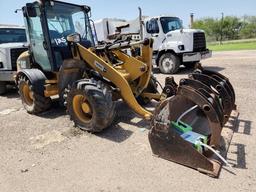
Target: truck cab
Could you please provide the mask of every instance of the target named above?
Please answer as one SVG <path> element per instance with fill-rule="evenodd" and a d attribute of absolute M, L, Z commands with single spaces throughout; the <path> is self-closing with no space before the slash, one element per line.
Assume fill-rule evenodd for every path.
<path fill-rule="evenodd" d="M 143 22 L 143 38 L 154 38 L 154 44 L 153 46 L 155 62 L 158 67 L 162 73 L 176 73 L 182 64 L 188 67 L 192 67 L 198 62 L 202 59 L 211 57 L 211 51 L 207 50 L 206 43 L 205 34 L 203 30 L 195 29 L 184 29 L 182 25 L 182 21 L 178 17 L 164 16 L 159 16 L 155 17 L 147 17 Z"/>
<path fill-rule="evenodd" d="M 0 94 L 2 94 L 6 92 L 6 88 L 7 84 L 11 84 L 14 83 L 14 76 L 17 70 L 16 63 L 17 59 L 21 53 L 22 53 L 27 50 L 27 41 L 25 29 L 26 28 L 13 25 L 0 25 Z"/>

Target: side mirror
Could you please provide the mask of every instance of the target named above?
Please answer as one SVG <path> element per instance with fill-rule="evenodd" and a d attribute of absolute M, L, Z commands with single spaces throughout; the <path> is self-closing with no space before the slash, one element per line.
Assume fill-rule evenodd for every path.
<path fill-rule="evenodd" d="M 35 6 L 31 3 L 27 3 L 26 6 L 25 10 L 28 17 L 36 17 L 37 15 Z"/>

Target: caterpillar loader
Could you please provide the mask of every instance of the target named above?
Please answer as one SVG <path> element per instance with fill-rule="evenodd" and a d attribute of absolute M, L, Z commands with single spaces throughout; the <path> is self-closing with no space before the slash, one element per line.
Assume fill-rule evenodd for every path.
<path fill-rule="evenodd" d="M 165 85 L 161 94 L 157 88 L 157 81 L 152 72 L 152 52 L 153 40 L 147 39 L 137 42 L 127 40 L 111 43 L 102 43 L 96 46 L 90 23 L 90 7 L 49 0 L 28 3 L 22 9 L 30 42 L 29 50 L 21 54 L 17 61 L 18 72 L 15 78 L 19 89 L 19 93 L 24 107 L 29 114 L 38 114 L 50 108 L 51 104 L 51 97 L 58 95 L 60 101 L 65 104 L 69 117 L 78 128 L 92 132 L 99 132 L 111 125 L 115 116 L 115 105 L 117 100 L 122 99 L 136 113 L 143 118 L 151 122 L 151 127 L 149 133 L 149 140 L 153 153 L 162 158 L 182 164 L 213 176 L 217 176 L 220 170 L 222 160 L 212 160 L 214 150 L 218 149 L 222 128 L 229 118 L 231 112 L 235 107 L 235 94 L 233 88 L 228 79 L 219 73 L 199 68 L 187 78 L 183 79 L 177 85 L 172 77 L 166 77 Z M 142 105 L 153 99 L 160 102 L 154 112 L 146 110 Z M 136 56 L 128 55 L 123 49 L 136 49 L 140 46 L 140 53 Z"/>

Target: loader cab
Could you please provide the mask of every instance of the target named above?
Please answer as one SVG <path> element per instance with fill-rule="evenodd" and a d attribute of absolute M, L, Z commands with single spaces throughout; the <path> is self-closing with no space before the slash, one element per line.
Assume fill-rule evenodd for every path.
<path fill-rule="evenodd" d="M 71 34 L 78 33 L 81 38 L 81 42 L 85 47 L 89 47 L 94 46 L 94 42 L 90 25 L 89 18 L 90 7 L 86 6 L 82 6 L 56 1 L 45 0 L 45 1 L 30 3 L 26 4 L 26 6 L 22 8 L 25 20 L 26 27 L 30 42 L 30 50 L 34 63 L 38 64 L 40 68 L 44 71 L 49 71 L 51 72 L 58 71 L 63 62 L 63 60 L 67 59 L 72 58 L 72 55 L 70 47 L 67 41 L 67 36 Z"/>

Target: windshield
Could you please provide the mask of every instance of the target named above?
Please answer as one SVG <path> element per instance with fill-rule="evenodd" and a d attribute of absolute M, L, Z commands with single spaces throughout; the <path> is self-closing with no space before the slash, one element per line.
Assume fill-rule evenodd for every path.
<path fill-rule="evenodd" d="M 167 32 L 172 31 L 177 30 L 182 28 L 182 24 L 180 19 L 175 17 L 163 17 L 161 18 L 160 19 L 160 20 L 163 30 L 164 33 L 169 33 Z"/>
<path fill-rule="evenodd" d="M 27 41 L 26 36 L 26 34 L 25 29 L 15 29 L 11 28 L 13 29 L 7 28 L 1 28 L 0 31 L 0 44 L 3 43 L 8 43 L 21 42 L 25 42 Z"/>
<path fill-rule="evenodd" d="M 67 44 L 66 37 L 71 34 L 75 33 L 79 33 L 81 36 L 81 41 L 88 41 L 93 42 L 92 37 L 92 33 L 91 31 L 90 24 L 88 16 L 80 6 L 76 6 L 67 4 L 60 4 L 56 2 L 55 2 L 54 6 L 47 8 L 46 12 L 47 20 L 49 31 L 51 42 L 53 45 L 60 46 L 66 46 Z"/>

